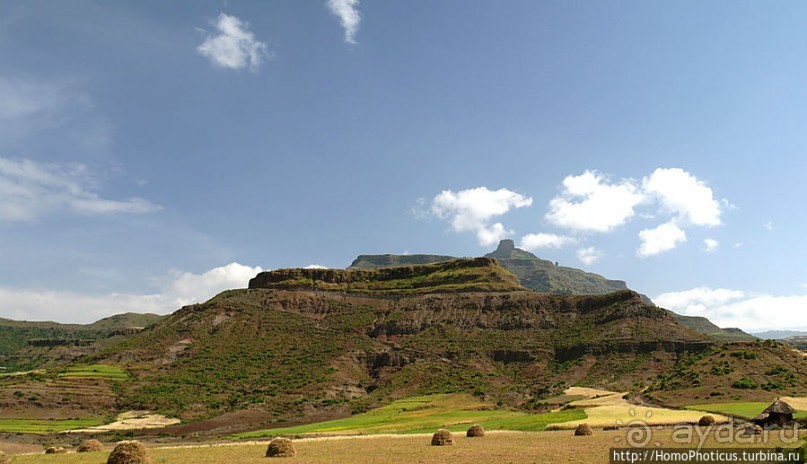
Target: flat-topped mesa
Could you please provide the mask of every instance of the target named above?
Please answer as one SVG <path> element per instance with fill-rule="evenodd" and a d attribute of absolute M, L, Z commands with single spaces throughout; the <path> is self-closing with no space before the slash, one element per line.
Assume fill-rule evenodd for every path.
<path fill-rule="evenodd" d="M 469 292 L 492 292 L 521 291 L 526 289 L 520 285 L 517 278 L 492 258 L 470 258 L 422 265 L 366 270 L 316 269 L 283 269 L 261 273 L 249 281 L 249 288 L 264 288 L 290 290 L 318 290 L 346 292 L 391 294 L 396 293 Z"/>

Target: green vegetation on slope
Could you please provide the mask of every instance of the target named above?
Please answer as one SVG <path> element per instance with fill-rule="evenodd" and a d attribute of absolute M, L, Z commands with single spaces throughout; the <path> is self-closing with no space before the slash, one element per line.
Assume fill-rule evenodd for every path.
<path fill-rule="evenodd" d="M 583 410 L 576 409 L 554 413 L 530 414 L 523 412 L 494 409 L 493 405 L 482 402 L 466 394 L 439 394 L 401 399 L 380 408 L 344 419 L 292 427 L 281 428 L 238 434 L 238 438 L 252 439 L 283 435 L 288 436 L 307 434 L 343 434 L 418 433 L 432 432 L 440 427 L 457 432 L 466 430 L 470 425 L 480 424 L 487 430 L 542 431 L 550 424 L 585 419 L 586 415 Z"/>
<path fill-rule="evenodd" d="M 62 378 L 69 378 L 100 379 L 118 381 L 124 381 L 130 378 L 124 369 L 116 366 L 96 364 L 94 365 L 69 367 L 65 372 L 59 374 L 58 376 Z"/>
<path fill-rule="evenodd" d="M 732 402 L 730 403 L 716 403 L 698 404 L 686 406 L 686 409 L 705 411 L 728 415 L 749 420 L 763 412 L 772 403 L 768 402 Z M 807 411 L 797 411 L 793 418 L 800 419 L 807 419 Z"/>
<path fill-rule="evenodd" d="M 62 324 L 54 322 L 34 322 L 0 319 L 0 366 L 5 367 L 7 372 L 24 371 L 52 365 L 67 358 L 74 359 L 78 356 L 94 351 L 90 346 L 94 343 L 105 344 L 110 336 L 123 329 L 134 327 L 146 327 L 159 321 L 162 317 L 152 314 L 143 314 L 127 313 L 109 317 L 90 324 Z"/>
<path fill-rule="evenodd" d="M 726 402 L 770 402 L 776 395 L 798 397 L 807 396 L 807 358 L 794 350 L 788 345 L 771 340 L 752 342 L 741 342 L 727 343 L 700 354 L 682 357 L 674 369 L 658 376 L 657 382 L 647 391 L 649 395 L 667 404 L 679 406 L 691 405 L 693 399 L 711 403 Z"/>
<path fill-rule="evenodd" d="M 375 270 L 297 269 L 286 269 L 264 272 L 250 280 L 249 288 L 295 289 L 366 293 L 395 294 L 484 291 L 505 291 L 524 290 L 514 276 L 493 259 L 485 258 L 474 258 L 422 265 L 379 269 Z"/>
<path fill-rule="evenodd" d="M 98 426 L 103 424 L 103 420 L 99 418 L 76 418 L 74 419 L 53 420 L 31 419 L 0 419 L 0 432 L 17 433 L 44 434 L 49 434 L 72 430 Z"/>

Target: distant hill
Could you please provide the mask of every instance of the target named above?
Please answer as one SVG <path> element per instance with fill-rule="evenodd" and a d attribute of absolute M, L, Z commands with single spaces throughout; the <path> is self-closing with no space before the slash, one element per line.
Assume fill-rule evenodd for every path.
<path fill-rule="evenodd" d="M 33 369 L 48 365 L 57 360 L 73 359 L 94 351 L 92 344 L 103 343 L 112 336 L 136 331 L 159 321 L 163 317 L 153 314 L 126 313 L 102 319 L 91 324 L 64 324 L 53 322 L 41 322 L 19 321 L 0 318 L 0 366 L 5 367 L 8 372 Z"/>
<path fill-rule="evenodd" d="M 798 349 L 803 351 L 807 351 L 807 335 L 802 335 L 798 336 L 793 336 L 782 339 L 782 341 L 786 342 L 794 346 Z"/>
<path fill-rule="evenodd" d="M 807 332 L 802 331 L 784 330 L 770 330 L 762 332 L 752 334 L 761 339 L 772 339 L 776 340 L 785 339 L 791 337 L 807 337 Z"/>
<path fill-rule="evenodd" d="M 529 252 L 516 248 L 513 240 L 501 240 L 496 250 L 484 256 L 497 259 L 504 267 L 515 275 L 522 286 L 539 292 L 557 294 L 590 295 L 603 294 L 629 289 L 624 281 L 608 279 L 600 275 L 569 267 L 559 265 L 550 261 L 542 259 Z M 359 255 L 347 270 L 369 270 L 449 261 L 457 258 L 441 255 L 417 254 L 413 255 Z M 716 339 L 727 341 L 751 341 L 756 339 L 737 328 L 722 329 L 702 317 L 685 316 L 669 311 L 677 322 Z M 652 301 L 647 296 L 640 294 L 644 302 L 653 305 Z"/>
<path fill-rule="evenodd" d="M 669 311 L 672 316 L 681 324 L 691 328 L 699 332 L 714 338 L 725 341 L 755 341 L 757 338 L 737 328 L 721 328 L 714 324 L 705 317 L 695 316 L 688 316 L 682 315 Z"/>
<path fill-rule="evenodd" d="M 522 285 L 535 291 L 558 294 L 577 294 L 586 295 L 603 294 L 628 289 L 626 282 L 619 280 L 609 280 L 597 274 L 587 272 L 573 268 L 560 266 L 550 261 L 541 259 L 529 252 L 516 248 L 512 240 L 501 240 L 496 250 L 484 256 L 498 259 L 503 266 L 517 276 Z"/>

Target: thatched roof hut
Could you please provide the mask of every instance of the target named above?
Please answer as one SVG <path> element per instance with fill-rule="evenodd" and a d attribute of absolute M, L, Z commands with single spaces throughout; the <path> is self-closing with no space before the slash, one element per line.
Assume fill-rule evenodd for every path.
<path fill-rule="evenodd" d="M 778 399 L 773 403 L 760 414 L 753 419 L 753 422 L 763 427 L 767 426 L 784 425 L 793 421 L 793 416 L 796 412 L 794 408 L 785 402 L 779 399 Z"/>

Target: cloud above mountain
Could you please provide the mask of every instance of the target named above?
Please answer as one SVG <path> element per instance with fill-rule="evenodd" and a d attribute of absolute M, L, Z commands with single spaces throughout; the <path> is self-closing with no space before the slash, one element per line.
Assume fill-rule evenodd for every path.
<path fill-rule="evenodd" d="M 252 267 L 236 263 L 231 263 L 226 265 L 214 268 L 200 274 L 176 271 L 158 279 L 160 290 L 152 294 L 120 293 L 99 294 L 30 288 L 0 287 L 0 308 L 5 308 L 2 317 L 20 320 L 54 320 L 62 322 L 89 323 L 111 315 L 129 312 L 167 314 L 185 305 L 204 302 L 222 291 L 235 288 L 245 288 L 251 278 L 264 270 L 260 267 Z"/>
<path fill-rule="evenodd" d="M 705 317 L 721 327 L 738 327 L 749 332 L 756 332 L 771 329 L 807 330 L 807 312 L 803 311 L 807 303 L 807 295 L 780 296 L 721 288 L 699 287 L 688 290 L 663 293 L 652 298 L 654 302 L 660 306 L 684 315 Z"/>
<path fill-rule="evenodd" d="M 512 209 L 528 207 L 533 203 L 532 198 L 504 188 L 496 190 L 489 190 L 486 186 L 458 191 L 444 190 L 433 198 L 430 205 L 430 211 L 436 217 L 449 221 L 453 230 L 457 232 L 472 232 L 476 234 L 479 244 L 483 246 L 491 246 L 511 234 L 501 222 L 492 223 L 493 218 L 503 215 Z"/>

